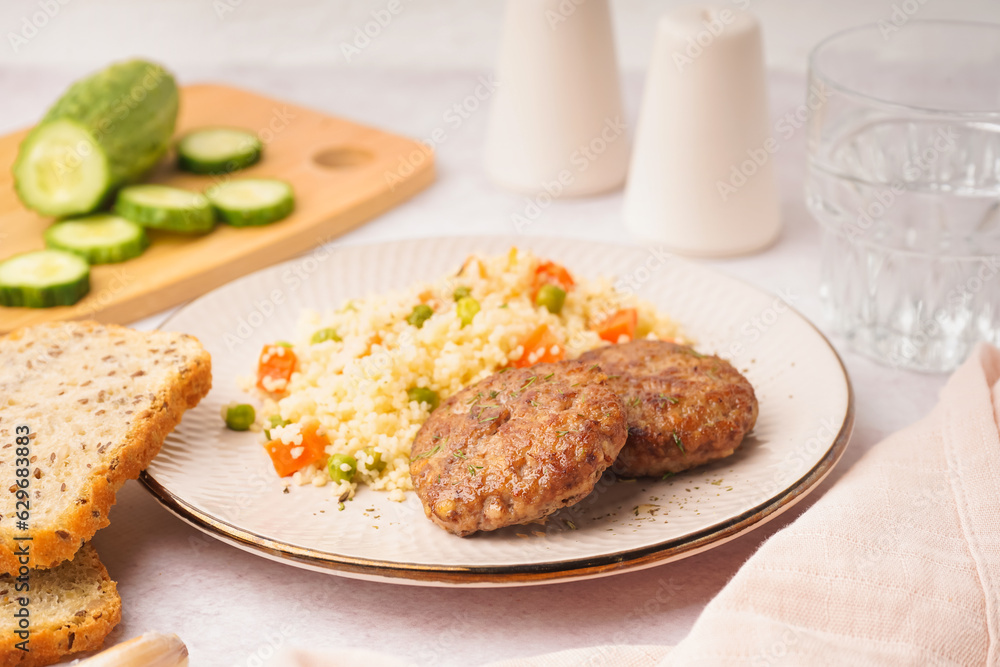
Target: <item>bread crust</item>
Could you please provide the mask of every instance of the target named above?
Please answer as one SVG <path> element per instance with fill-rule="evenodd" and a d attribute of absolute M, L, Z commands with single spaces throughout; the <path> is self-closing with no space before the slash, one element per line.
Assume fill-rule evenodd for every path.
<path fill-rule="evenodd" d="M 93 470 L 80 496 L 83 502 L 76 501 L 60 513 L 55 525 L 45 529 L 33 528 L 29 567 L 37 569 L 49 568 L 71 558 L 101 528 L 109 525 L 108 514 L 115 501 L 116 493 L 127 480 L 137 478 L 159 452 L 166 437 L 180 422 L 184 411 L 195 407 L 211 388 L 211 361 L 209 353 L 203 349 L 187 366 L 173 373 L 170 383 L 158 392 L 150 410 L 136 416 L 132 426 L 121 444 L 105 464 Z M 1 535 L 0 540 L 0 573 L 16 573 L 19 565 L 15 551 L 18 544 L 10 535 Z M 88 334 L 98 327 L 129 332 L 126 327 L 94 322 L 79 322 L 72 325 L 84 327 Z M 15 340 L 31 333 L 33 326 L 13 332 L 7 336 Z M 40 326 L 59 326 L 58 323 Z"/>
<path fill-rule="evenodd" d="M 74 560 L 83 559 L 82 564 L 95 570 L 101 581 L 101 593 L 100 604 L 83 615 L 61 623 L 48 624 L 42 627 L 32 626 L 28 652 L 17 649 L 15 645 L 20 639 L 11 633 L 4 633 L 0 638 L 0 667 L 41 667 L 59 662 L 70 654 L 100 649 L 108 635 L 121 620 L 121 602 L 116 583 L 112 580 L 96 552 L 89 543 L 79 550 Z"/>

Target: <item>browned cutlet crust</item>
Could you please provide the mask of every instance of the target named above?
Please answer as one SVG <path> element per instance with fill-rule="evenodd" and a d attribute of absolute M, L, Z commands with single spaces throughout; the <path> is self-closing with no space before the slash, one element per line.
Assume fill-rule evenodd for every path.
<path fill-rule="evenodd" d="M 632 342 L 601 347 L 583 354 L 578 360 L 587 363 L 598 363 L 609 376 L 608 385 L 626 403 L 629 437 L 614 466 L 615 471 L 624 476 L 660 476 L 681 471 L 732 455 L 754 425 L 758 414 L 758 403 L 752 386 L 730 363 L 716 356 L 701 355 L 688 346 L 653 340 L 638 340 Z"/>
<path fill-rule="evenodd" d="M 606 375 L 594 364 L 562 362 L 500 372 L 453 395 L 431 414 L 416 436 L 412 449 L 410 472 L 417 493 L 429 518 L 444 529 L 460 536 L 538 520 L 563 507 L 570 506 L 589 494 L 605 469 L 612 464 L 626 440 L 625 410 L 621 400 L 606 385 Z"/>

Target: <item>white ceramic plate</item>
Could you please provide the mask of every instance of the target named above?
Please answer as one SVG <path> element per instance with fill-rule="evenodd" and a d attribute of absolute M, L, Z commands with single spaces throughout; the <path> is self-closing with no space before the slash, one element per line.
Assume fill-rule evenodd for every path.
<path fill-rule="evenodd" d="M 372 245 L 322 247 L 308 256 L 254 273 L 211 292 L 178 311 L 162 328 L 195 334 L 212 354 L 214 379 L 211 394 L 178 426 L 141 480 L 168 509 L 206 533 L 254 553 L 302 567 L 354 577 L 424 585 L 520 585 L 605 575 L 681 558 L 726 541 L 768 519 L 803 496 L 829 472 L 847 444 L 853 422 L 853 401 L 849 379 L 834 349 L 810 323 L 776 297 L 698 265 L 647 249 L 562 239 L 471 237 L 412 240 Z M 403 503 L 390 502 L 385 495 L 363 487 L 344 511 L 324 488 L 295 487 L 285 494 L 255 434 L 227 431 L 219 417 L 221 405 L 247 399 L 237 387 L 237 377 L 252 375 L 261 345 L 291 336 L 302 308 L 333 309 L 346 300 L 452 274 L 470 252 L 501 253 L 515 244 L 566 265 L 575 274 L 589 277 L 614 276 L 680 322 L 702 352 L 717 353 L 733 361 L 754 385 L 761 407 L 755 431 L 732 458 L 667 480 L 611 481 L 607 474 L 592 495 L 538 525 L 518 526 L 467 538 L 453 537 L 427 520 L 414 493 Z"/>

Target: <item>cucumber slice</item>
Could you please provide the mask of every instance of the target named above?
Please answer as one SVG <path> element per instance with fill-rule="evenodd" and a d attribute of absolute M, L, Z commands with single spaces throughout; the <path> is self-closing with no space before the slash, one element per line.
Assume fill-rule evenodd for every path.
<path fill-rule="evenodd" d="M 109 200 L 114 190 L 126 183 L 135 182 L 157 162 L 169 148 L 178 111 L 179 93 L 173 77 L 160 66 L 142 59 L 114 64 L 74 83 L 53 105 L 22 142 L 13 169 L 15 188 L 24 205 L 42 214 L 62 217 L 87 214 L 96 211 Z"/>
<path fill-rule="evenodd" d="M 61 119 L 39 126 L 23 141 L 14 170 L 16 175 L 15 184 L 19 197 L 37 211 L 46 215 L 60 216 L 95 209 L 105 200 L 112 185 L 112 178 L 105 152 L 97 146 L 90 132 L 70 119 Z"/>
<path fill-rule="evenodd" d="M 0 263 L 0 305 L 6 306 L 40 308 L 75 304 L 90 291 L 90 268 L 86 261 L 75 254 L 59 250 L 40 250 L 17 255 Z"/>
<path fill-rule="evenodd" d="M 119 193 L 115 205 L 115 212 L 125 218 L 145 227 L 188 233 L 203 233 L 211 230 L 215 222 L 214 212 L 208 199 L 203 194 L 168 186 L 148 184 L 124 187 Z"/>
<path fill-rule="evenodd" d="M 75 253 L 92 265 L 121 262 L 141 255 L 150 243 L 142 226 L 122 217 L 108 214 L 98 214 L 90 216 L 58 222 L 47 229 L 44 234 L 46 247 Z"/>
<path fill-rule="evenodd" d="M 197 130 L 186 135 L 180 139 L 177 145 L 179 168 L 191 172 L 201 174 L 220 174 L 232 172 L 252 165 L 260 159 L 263 146 L 259 139 L 251 133 L 240 129 L 219 127 Z"/>
<path fill-rule="evenodd" d="M 294 208 L 294 195 L 291 186 L 283 181 L 271 179 L 237 179 L 212 187 L 205 193 L 216 209 L 221 220 L 236 227 L 264 225 L 274 222 L 288 216 Z"/>

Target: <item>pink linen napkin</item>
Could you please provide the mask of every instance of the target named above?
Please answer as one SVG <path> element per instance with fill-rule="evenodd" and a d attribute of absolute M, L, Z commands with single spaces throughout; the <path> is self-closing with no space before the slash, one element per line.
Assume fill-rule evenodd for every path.
<path fill-rule="evenodd" d="M 556 667 L 576 665 L 623 667 L 714 665 L 746 665 L 753 667 L 788 665 L 999 665 L 1000 657 L 1000 350 L 982 344 L 946 384 L 937 407 L 923 420 L 876 445 L 810 509 L 763 544 L 704 611 L 689 635 L 677 647 L 603 646 L 495 663 L 490 667 Z M 364 664 L 343 653 L 328 661 L 313 653 L 308 663 L 290 657 L 274 665 L 322 667 Z"/>
<path fill-rule="evenodd" d="M 1000 384 L 1000 350 L 981 344 L 949 380 L 935 409 L 926 418 L 875 446 L 827 494 L 797 520 L 768 540 L 703 612 L 688 637 L 671 652 L 664 665 L 746 664 L 751 665 L 997 665 L 1000 661 Z"/>

